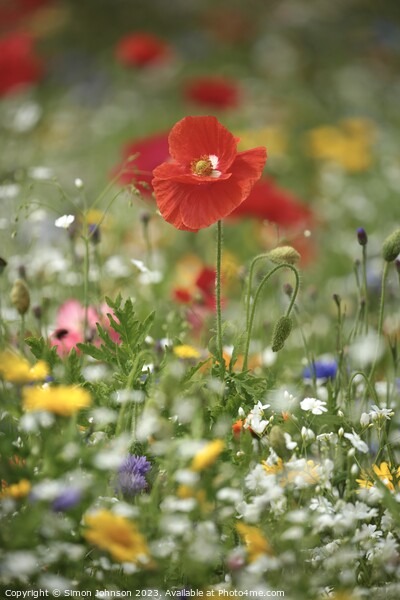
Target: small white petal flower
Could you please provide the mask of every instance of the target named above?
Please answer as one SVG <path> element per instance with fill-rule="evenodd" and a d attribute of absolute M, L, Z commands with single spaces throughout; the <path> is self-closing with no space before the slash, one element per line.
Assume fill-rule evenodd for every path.
<path fill-rule="evenodd" d="M 324 413 L 322 412 L 327 412 L 326 402 L 319 400 L 315 398 L 310 398 L 308 397 L 299 403 L 303 411 L 311 411 L 315 415 L 320 415 Z"/>
<path fill-rule="evenodd" d="M 355 449 L 363 453 L 367 453 L 369 449 L 368 450 L 368 445 L 363 441 L 361 439 L 359 435 L 353 430 L 353 433 L 345 433 L 344 436 L 345 438 L 349 439 L 349 440 Z"/>
<path fill-rule="evenodd" d="M 365 412 L 361 414 L 360 421 L 361 426 L 366 427 L 369 425 L 370 421 L 370 414 Z"/>
<path fill-rule="evenodd" d="M 75 221 L 75 216 L 73 215 L 64 215 L 55 220 L 55 226 L 59 228 L 68 229 L 71 224 Z"/>

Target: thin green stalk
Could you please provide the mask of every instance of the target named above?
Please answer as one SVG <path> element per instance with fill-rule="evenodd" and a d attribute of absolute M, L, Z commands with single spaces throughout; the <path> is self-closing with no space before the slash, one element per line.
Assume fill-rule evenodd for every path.
<path fill-rule="evenodd" d="M 348 386 L 347 396 L 349 404 L 352 400 L 352 387 L 354 380 L 357 376 L 362 376 L 365 381 L 373 399 L 377 406 L 379 406 L 379 400 L 375 389 L 371 382 L 368 378 L 365 373 L 361 371 L 356 371 L 351 377 Z"/>
<path fill-rule="evenodd" d="M 84 256 L 83 275 L 83 279 L 84 311 L 84 340 L 87 341 L 88 312 L 89 306 L 89 282 L 90 260 L 90 252 L 89 239 L 86 235 L 82 237 L 84 244 Z M 85 224 L 86 226 L 86 219 Z"/>
<path fill-rule="evenodd" d="M 25 333 L 25 315 L 23 314 L 21 314 L 20 329 L 20 337 L 19 342 L 20 346 L 20 350 L 23 355 L 24 351 Z"/>
<path fill-rule="evenodd" d="M 368 334 L 368 330 L 369 326 L 368 324 L 369 310 L 368 293 L 367 280 L 367 247 L 365 244 L 362 248 L 362 264 L 363 286 L 364 308 L 364 315 L 363 313 L 364 321 L 364 325 L 365 333 Z"/>
<path fill-rule="evenodd" d="M 264 253 L 256 256 L 252 261 L 250 267 L 248 279 L 246 299 L 246 328 L 248 328 L 250 318 L 251 296 L 252 284 L 255 266 L 260 260 L 268 258 L 268 253 Z"/>
<path fill-rule="evenodd" d="M 385 261 L 383 270 L 382 275 L 381 290 L 380 305 L 378 325 L 378 331 L 377 329 L 378 338 L 374 361 L 371 368 L 369 375 L 369 379 L 371 382 L 375 370 L 378 359 L 378 347 L 382 333 L 383 328 L 384 308 L 385 300 L 386 284 L 390 262 Z"/>
<path fill-rule="evenodd" d="M 222 250 L 223 232 L 221 219 L 217 223 L 217 240 L 216 263 L 216 316 L 217 338 L 217 357 L 220 364 L 221 378 L 223 378 L 225 367 L 223 356 L 222 322 L 221 299 L 221 272 Z"/>
<path fill-rule="evenodd" d="M 283 263 L 274 268 L 266 274 L 260 283 L 256 291 L 252 305 L 249 319 L 247 327 L 247 334 L 243 365 L 242 372 L 247 370 L 248 358 L 252 331 L 254 320 L 255 312 L 259 298 L 264 286 L 273 274 L 283 268 L 289 268 L 295 274 L 295 286 L 290 303 L 286 312 L 286 316 L 289 317 L 298 293 L 300 282 L 300 278 L 297 269 L 292 265 L 288 263 Z"/>

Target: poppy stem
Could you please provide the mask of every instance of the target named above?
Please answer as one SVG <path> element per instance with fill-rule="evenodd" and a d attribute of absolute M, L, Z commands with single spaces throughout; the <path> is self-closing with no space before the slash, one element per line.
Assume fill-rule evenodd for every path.
<path fill-rule="evenodd" d="M 300 286 L 300 278 L 297 269 L 292 265 L 288 263 L 281 263 L 268 272 L 264 277 L 257 288 L 251 308 L 247 325 L 247 333 L 244 357 L 242 372 L 246 371 L 248 367 L 248 360 L 251 337 L 253 327 L 256 308 L 261 293 L 265 285 L 273 274 L 282 269 L 287 268 L 291 270 L 295 277 L 295 287 L 285 316 L 289 317 L 294 305 Z"/>
<path fill-rule="evenodd" d="M 223 233 L 222 222 L 220 219 L 217 223 L 217 243 L 216 266 L 216 315 L 217 337 L 217 358 L 220 364 L 221 378 L 223 378 L 224 369 L 225 365 L 223 357 L 222 323 L 221 298 L 221 270 L 222 248 Z"/>

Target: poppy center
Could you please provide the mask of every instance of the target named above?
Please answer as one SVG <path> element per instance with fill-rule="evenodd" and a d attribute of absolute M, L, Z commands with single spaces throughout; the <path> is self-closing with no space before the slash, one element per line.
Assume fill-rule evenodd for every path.
<path fill-rule="evenodd" d="M 199 159 L 197 159 L 192 162 L 191 165 L 192 172 L 196 175 L 201 176 L 208 176 L 212 175 L 213 169 L 213 164 L 208 156 L 203 156 Z"/>

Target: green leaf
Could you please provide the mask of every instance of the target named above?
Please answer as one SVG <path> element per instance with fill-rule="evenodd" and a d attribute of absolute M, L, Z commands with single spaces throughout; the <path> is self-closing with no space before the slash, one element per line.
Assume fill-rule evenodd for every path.
<path fill-rule="evenodd" d="M 29 337 L 25 339 L 25 342 L 29 347 L 33 355 L 39 360 L 44 360 L 50 367 L 52 369 L 61 362 L 59 357 L 57 353 L 57 349 L 55 346 L 51 347 L 49 346 L 47 341 L 42 337 L 38 338 L 34 337 Z"/>

